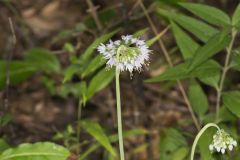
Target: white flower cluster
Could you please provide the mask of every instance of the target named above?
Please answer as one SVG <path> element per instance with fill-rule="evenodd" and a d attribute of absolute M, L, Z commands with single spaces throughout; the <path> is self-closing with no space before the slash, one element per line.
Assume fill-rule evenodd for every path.
<path fill-rule="evenodd" d="M 97 49 L 104 57 L 107 61 L 107 67 L 111 67 L 115 66 L 117 70 L 122 71 L 127 71 L 131 72 L 134 70 L 142 71 L 141 70 L 143 66 L 149 59 L 149 53 L 151 52 L 146 44 L 144 40 L 141 40 L 137 38 L 135 38 L 131 35 L 121 36 L 121 40 L 113 41 L 110 40 L 108 44 L 101 44 Z"/>
<path fill-rule="evenodd" d="M 234 149 L 232 148 L 237 146 L 237 141 L 235 140 L 227 133 L 222 129 L 220 130 L 218 130 L 216 134 L 213 136 L 213 140 L 212 144 L 209 145 L 209 149 L 210 151 L 214 151 L 221 152 L 223 155 L 228 148 L 231 151 Z"/>

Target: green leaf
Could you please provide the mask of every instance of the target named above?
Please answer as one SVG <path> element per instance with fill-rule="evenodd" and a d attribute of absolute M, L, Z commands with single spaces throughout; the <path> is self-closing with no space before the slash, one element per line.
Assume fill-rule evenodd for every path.
<path fill-rule="evenodd" d="M 240 92 L 238 91 L 231 91 L 229 92 L 225 92 L 223 95 L 223 102 L 224 106 L 225 106 L 234 114 L 238 117 L 240 117 Z"/>
<path fill-rule="evenodd" d="M 180 148 L 176 151 L 174 152 L 172 160 L 185 160 L 189 152 L 189 148 L 185 147 L 182 147 Z"/>
<path fill-rule="evenodd" d="M 217 121 L 222 122 L 233 122 L 237 120 L 237 117 L 228 109 L 226 108 L 228 107 L 223 106 L 220 108 L 219 115 L 219 120 Z"/>
<path fill-rule="evenodd" d="M 79 64 L 73 64 L 71 65 L 65 69 L 64 73 L 64 77 L 63 82 L 64 83 L 71 80 L 74 74 L 80 74 L 82 71 L 83 70 L 81 65 Z"/>
<path fill-rule="evenodd" d="M 72 44 L 67 42 L 67 43 L 64 44 L 63 49 L 68 52 L 70 53 L 74 53 L 75 52 L 75 48 Z"/>
<path fill-rule="evenodd" d="M 59 72 L 60 70 L 60 64 L 56 56 L 54 55 L 49 51 L 45 49 L 41 48 L 34 48 L 27 51 L 26 50 L 25 56 L 25 60 L 30 63 L 32 63 L 33 67 L 39 68 L 37 69 L 40 70 L 44 71 L 48 73 L 53 72 Z"/>
<path fill-rule="evenodd" d="M 11 148 L 10 147 L 10 145 L 4 140 L 6 139 L 0 138 L 0 153 L 1 153 L 7 149 Z"/>
<path fill-rule="evenodd" d="M 146 42 L 147 46 L 151 46 L 159 40 L 164 34 L 167 30 L 165 28 L 163 31 L 159 33 L 154 37 L 150 39 L 147 41 Z"/>
<path fill-rule="evenodd" d="M 24 160 L 28 159 L 35 160 L 45 159 L 52 160 L 66 160 L 70 153 L 68 150 L 63 147 L 59 145 L 47 142 L 37 142 L 39 143 L 31 144 L 27 144 L 29 143 L 19 145 L 18 147 L 11 149 L 5 150 L 0 156 L 0 160 Z"/>
<path fill-rule="evenodd" d="M 22 61 L 11 61 L 10 64 L 9 69 L 10 67 L 9 71 L 10 85 L 15 85 L 25 80 L 31 76 L 36 70 L 36 67 L 33 67 L 31 63 L 27 63 Z M 6 85 L 6 78 L 7 66 L 7 62 L 2 60 L 0 60 L 0 90 L 4 88 Z"/>
<path fill-rule="evenodd" d="M 209 40 L 205 45 L 199 48 L 198 49 L 194 55 L 194 56 L 191 61 L 189 67 L 189 71 L 193 71 L 192 70 L 200 65 L 223 49 L 227 47 L 230 42 L 231 41 L 230 36 L 226 35 L 225 31 L 224 33 L 219 33 L 214 36 L 210 39 Z"/>
<path fill-rule="evenodd" d="M 113 79 L 115 75 L 115 69 L 106 70 L 104 67 L 102 70 L 97 73 L 98 74 L 94 76 L 91 81 L 88 88 L 88 92 L 87 97 L 88 99 L 92 97 L 95 93 L 101 90 L 107 86 Z"/>
<path fill-rule="evenodd" d="M 109 33 L 103 35 L 95 40 L 86 50 L 82 55 L 81 58 L 83 61 L 88 61 L 88 60 L 91 56 L 95 49 L 102 43 L 106 42 L 108 40 L 120 30 L 121 29 L 117 29 Z"/>
<path fill-rule="evenodd" d="M 149 29 L 150 28 L 146 28 L 139 30 L 133 34 L 134 35 L 132 36 L 137 38 L 141 36 L 146 33 Z"/>
<path fill-rule="evenodd" d="M 205 77 L 198 77 L 200 81 L 206 84 L 207 85 L 214 87 L 216 90 L 217 88 L 220 80 L 221 74 L 221 69 L 219 66 L 219 68 L 215 70 L 215 74 L 210 75 Z"/>
<path fill-rule="evenodd" d="M 200 17 L 204 20 L 211 24 L 222 26 L 229 26 L 231 25 L 231 21 L 228 15 L 219 9 L 216 8 L 211 6 L 201 4 L 191 3 L 180 3 L 180 5 L 188 10 L 194 14 Z"/>
<path fill-rule="evenodd" d="M 191 105 L 192 106 L 195 113 L 200 117 L 201 117 L 207 112 L 208 108 L 208 101 L 207 97 L 204 92 L 202 88 L 198 82 L 194 80 L 193 79 L 190 83 L 188 91 L 189 98 Z"/>
<path fill-rule="evenodd" d="M 172 21 L 171 22 L 171 26 L 174 33 L 175 38 L 178 46 L 184 58 L 184 59 L 188 59 L 188 58 L 192 57 L 196 50 L 199 48 L 199 44 L 197 43 L 187 34 L 176 24 Z"/>
<path fill-rule="evenodd" d="M 161 140 L 159 145 L 159 149 L 160 157 L 159 159 L 168 160 L 173 160 L 173 158 L 174 154 L 172 154 L 178 150 L 178 149 L 182 147 L 186 147 L 187 145 L 186 139 L 184 137 L 181 132 L 176 129 L 172 128 L 167 128 L 169 129 L 165 129 L 163 134 L 161 134 Z"/>
<path fill-rule="evenodd" d="M 81 75 L 82 77 L 83 78 L 90 75 L 92 73 L 100 67 L 106 62 L 103 58 L 103 56 L 99 54 L 100 55 L 98 55 L 90 61 L 87 67 L 85 68 L 87 69 L 84 69 Z"/>
<path fill-rule="evenodd" d="M 170 19 L 176 22 L 182 27 L 186 30 L 188 31 L 194 35 L 199 39 L 204 42 L 207 42 L 211 37 L 217 33 L 218 33 L 218 30 L 207 24 L 194 18 L 180 14 L 181 13 L 175 13 L 171 11 L 161 10 L 163 9 L 158 9 L 157 11 L 159 14 L 169 18 Z"/>
<path fill-rule="evenodd" d="M 240 4 L 238 4 L 238 6 L 236 8 L 232 18 L 232 24 L 235 25 L 239 23 L 240 23 Z"/>
<path fill-rule="evenodd" d="M 188 71 L 190 61 L 177 65 L 171 68 L 170 68 L 162 74 L 160 75 L 147 80 L 145 81 L 148 82 L 157 82 L 169 80 L 177 80 L 191 78 L 202 77 L 206 77 L 214 75 L 218 73 L 220 66 L 216 61 L 210 60 L 208 61 L 194 69 L 193 71 L 189 72 Z M 207 71 L 209 72 L 206 72 Z"/>
<path fill-rule="evenodd" d="M 89 133 L 91 135 L 105 148 L 113 155 L 115 156 L 116 154 L 107 136 L 104 132 L 101 126 L 97 123 L 92 121 L 86 120 L 82 120 L 81 123 L 81 127 L 83 127 L 85 131 Z"/>

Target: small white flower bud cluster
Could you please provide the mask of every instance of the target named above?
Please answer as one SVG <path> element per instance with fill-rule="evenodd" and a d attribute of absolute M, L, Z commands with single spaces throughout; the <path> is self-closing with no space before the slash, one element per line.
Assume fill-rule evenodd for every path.
<path fill-rule="evenodd" d="M 213 141 L 212 144 L 209 145 L 209 150 L 213 152 L 214 151 L 221 152 L 223 155 L 228 148 L 231 151 L 234 149 L 232 148 L 237 146 L 237 141 L 235 140 L 227 133 L 222 129 L 220 131 L 219 129 L 213 137 Z"/>
<path fill-rule="evenodd" d="M 111 67 L 115 66 L 117 70 L 122 71 L 127 71 L 131 72 L 135 70 L 141 71 L 143 64 L 144 66 L 149 59 L 149 53 L 151 52 L 146 44 L 144 40 L 141 40 L 137 38 L 135 38 L 131 35 L 121 36 L 121 40 L 113 41 L 110 40 L 108 44 L 101 44 L 97 49 L 104 57 L 107 61 L 107 67 Z"/>

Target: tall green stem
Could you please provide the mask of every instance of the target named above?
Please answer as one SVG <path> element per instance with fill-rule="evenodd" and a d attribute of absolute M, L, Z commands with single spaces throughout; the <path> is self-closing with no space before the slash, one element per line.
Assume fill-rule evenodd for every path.
<path fill-rule="evenodd" d="M 220 80 L 219 86 L 217 88 L 217 93 L 216 110 L 216 117 L 215 121 L 218 122 L 219 118 L 219 112 L 221 101 L 221 99 L 223 88 L 224 83 L 226 76 L 227 73 L 230 65 L 230 61 L 232 50 L 236 35 L 237 32 L 233 29 L 232 34 L 232 38 L 230 43 L 227 49 L 226 48 L 227 52 L 227 53 L 223 69 L 222 74 Z"/>
<path fill-rule="evenodd" d="M 194 160 L 194 155 L 197 144 L 202 134 L 210 127 L 214 127 L 218 129 L 220 132 L 220 128 L 215 124 L 213 123 L 209 123 L 203 127 L 199 132 L 196 137 L 193 143 L 193 145 L 191 151 L 191 160 Z"/>
<path fill-rule="evenodd" d="M 118 132 L 119 144 L 120 156 L 120 160 L 124 160 L 125 159 L 124 156 L 124 149 L 123 142 L 122 127 L 122 123 L 121 108 L 120 90 L 120 85 L 119 78 L 120 72 L 117 68 L 116 70 L 115 76 L 116 78 L 116 91 L 117 107 L 117 114 L 118 128 Z"/>

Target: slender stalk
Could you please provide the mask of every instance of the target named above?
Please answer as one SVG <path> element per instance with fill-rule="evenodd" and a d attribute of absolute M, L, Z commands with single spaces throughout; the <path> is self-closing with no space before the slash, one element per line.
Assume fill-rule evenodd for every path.
<path fill-rule="evenodd" d="M 77 145 L 78 143 L 77 148 L 77 154 L 79 157 L 81 149 L 80 146 L 80 135 L 81 127 L 80 123 L 81 119 L 82 106 L 82 102 L 80 97 L 78 104 L 77 120 Z"/>
<path fill-rule="evenodd" d="M 220 132 L 220 128 L 215 124 L 213 123 L 209 123 L 203 127 L 199 132 L 196 137 L 193 143 L 191 151 L 191 160 L 194 160 L 194 155 L 195 151 L 198 141 L 203 133 L 209 128 L 212 127 L 216 127 Z"/>
<path fill-rule="evenodd" d="M 201 126 L 197 118 L 194 113 L 185 90 L 184 89 L 183 84 L 179 80 L 177 81 L 178 87 L 181 93 L 186 104 L 191 116 L 194 123 L 197 129 L 200 130 Z M 139 0 L 139 3 L 142 9 L 143 10 L 146 17 L 155 35 L 158 35 L 158 33 L 157 29 L 148 13 L 142 1 L 143 0 Z M 161 49 L 163 53 L 165 58 L 170 67 L 173 67 L 173 64 L 168 52 L 162 40 L 160 39 L 159 38 L 158 42 Z"/>
<path fill-rule="evenodd" d="M 233 29 L 232 34 L 232 39 L 227 49 L 226 48 L 227 53 L 223 69 L 219 84 L 219 86 L 217 88 L 217 92 L 216 109 L 216 117 L 215 121 L 218 122 L 219 116 L 219 111 L 221 102 L 221 98 L 223 89 L 224 82 L 226 77 L 226 75 L 229 69 L 230 65 L 230 61 L 232 50 L 236 35 L 236 33 Z"/>
<path fill-rule="evenodd" d="M 121 108 L 120 90 L 120 84 L 119 79 L 120 71 L 116 69 L 115 78 L 116 76 L 116 91 L 117 107 L 117 114 L 118 128 L 118 132 L 119 144 L 120 156 L 120 160 L 124 160 L 125 159 L 124 154 L 123 138 L 122 131 L 122 123 Z"/>

